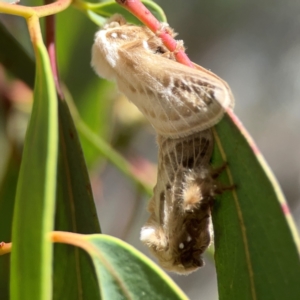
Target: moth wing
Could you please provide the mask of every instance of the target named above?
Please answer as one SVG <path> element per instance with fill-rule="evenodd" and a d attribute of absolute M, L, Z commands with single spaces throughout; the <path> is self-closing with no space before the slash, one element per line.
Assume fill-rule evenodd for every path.
<path fill-rule="evenodd" d="M 130 76 L 126 76 L 126 72 L 119 72 L 117 81 L 120 89 L 141 111 L 147 118 L 156 130 L 158 134 L 171 137 L 182 137 L 211 127 L 220 121 L 226 109 L 232 109 L 234 105 L 234 99 L 230 89 L 226 82 L 213 73 L 195 64 L 195 69 L 189 67 L 181 64 L 158 53 L 145 49 L 145 42 L 137 40 L 119 49 L 119 54 L 122 59 L 124 68 L 130 72 Z"/>

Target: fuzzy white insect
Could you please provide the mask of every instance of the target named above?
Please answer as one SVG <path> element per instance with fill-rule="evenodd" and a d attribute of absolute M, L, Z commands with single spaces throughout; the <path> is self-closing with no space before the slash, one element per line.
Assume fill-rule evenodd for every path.
<path fill-rule="evenodd" d="M 122 16 L 114 15 L 103 28 L 96 33 L 95 40 L 92 50 L 92 65 L 99 76 L 116 81 L 119 89 L 135 104 L 150 122 L 158 134 L 159 155 L 157 184 L 154 189 L 154 195 L 149 204 L 148 208 L 151 216 L 141 231 L 141 239 L 158 259 L 161 266 L 168 270 L 182 274 L 187 274 L 204 265 L 201 255 L 210 244 L 212 237 L 212 231 L 210 217 L 213 198 L 220 190 L 215 180 L 217 173 L 212 170 L 209 164 L 211 158 L 213 146 L 213 136 L 210 128 L 220 121 L 225 110 L 234 106 L 234 99 L 227 83 L 208 70 L 196 65 L 194 69 L 181 64 L 175 61 L 173 53 L 169 52 L 158 37 L 147 28 L 128 24 Z"/>
<path fill-rule="evenodd" d="M 172 54 L 164 46 L 159 38 L 147 28 L 128 24 L 122 16 L 114 15 L 103 28 L 96 33 L 95 40 L 92 50 L 92 65 L 99 76 L 107 79 L 116 80 L 119 90 L 123 93 L 134 103 L 150 122 L 158 134 L 174 138 L 185 136 L 211 127 L 219 122 L 227 108 L 232 108 L 234 104 L 234 98 L 226 82 L 207 70 L 198 66 L 194 69 L 176 62 Z"/>

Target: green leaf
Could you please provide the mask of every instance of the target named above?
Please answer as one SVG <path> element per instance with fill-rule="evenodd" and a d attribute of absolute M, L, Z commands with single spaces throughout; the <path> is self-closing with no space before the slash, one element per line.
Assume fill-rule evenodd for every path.
<path fill-rule="evenodd" d="M 56 230 L 62 230 L 71 232 L 86 233 L 100 233 L 100 229 L 87 170 L 75 127 L 67 106 L 64 101 L 59 101 L 60 142 L 57 185 L 57 193 Z M 56 245 L 54 255 L 54 292 L 53 299 L 80 299 L 93 300 L 100 299 L 98 286 L 95 271 L 90 259 L 82 250 L 65 245 Z"/>
<path fill-rule="evenodd" d="M 79 235 L 55 232 L 55 236 L 64 235 L 68 236 L 68 243 L 81 247 L 88 252 L 92 259 L 97 275 L 102 299 L 112 299 L 116 300 L 123 299 L 161 299 L 163 300 L 188 299 L 183 293 L 169 277 L 149 259 L 130 245 L 116 238 L 105 235 Z M 59 242 L 63 241 L 61 237 Z"/>
<path fill-rule="evenodd" d="M 13 223 L 13 248 L 11 262 L 11 280 L 10 291 L 12 300 L 17 300 L 51 299 L 52 245 L 47 235 L 53 230 L 56 187 L 57 150 L 58 146 L 57 103 L 55 87 L 46 49 L 42 43 L 37 43 L 35 47 L 36 61 L 36 77 L 33 108 L 26 135 L 16 195 Z"/>
<path fill-rule="evenodd" d="M 0 242 L 3 241 L 7 242 L 11 241 L 12 222 L 14 206 L 15 202 L 16 186 L 17 183 L 20 165 L 20 154 L 16 147 L 12 146 L 7 164 L 6 171 L 2 179 L 0 187 L 0 210 L 1 214 L 0 221 Z M 0 283 L 1 299 L 9 299 L 9 283 L 10 261 L 10 255 L 4 255 L 0 257 Z"/>
<path fill-rule="evenodd" d="M 86 12 L 87 15 L 90 20 L 98 26 L 101 27 L 105 24 L 106 20 L 106 18 L 104 18 L 92 10 L 91 9 L 87 9 Z"/>
<path fill-rule="evenodd" d="M 24 81 L 29 87 L 33 87 L 34 82 L 35 66 L 33 61 L 18 42 L 6 29 L 0 21 L 0 39 L 1 43 L 0 54 L 0 63 L 4 65 L 12 74 L 17 77 Z"/>
<path fill-rule="evenodd" d="M 80 115 L 85 124 L 89 127 L 88 128 L 101 138 L 105 140 L 109 139 L 113 126 L 113 113 L 112 108 L 114 101 L 115 92 L 115 88 L 114 84 L 105 80 L 101 80 L 95 76 L 94 78 L 84 91 L 84 97 L 85 101 L 81 101 L 78 105 L 78 110 L 80 111 Z M 99 151 L 87 140 L 85 136 L 81 134 L 80 138 L 86 161 L 88 166 L 93 166 L 94 162 L 99 161 Z"/>
<path fill-rule="evenodd" d="M 299 240 L 295 231 L 291 216 L 287 212 L 287 205 L 276 181 L 270 170 L 248 134 L 236 118 L 230 119 L 228 115 L 216 126 L 216 148 L 214 156 L 214 166 L 220 166 L 224 160 L 228 162 L 227 172 L 222 173 L 220 179 L 226 187 L 234 183 L 237 188 L 226 192 L 216 200 L 213 211 L 213 220 L 215 235 L 215 257 L 218 281 L 219 296 L 221 300 L 248 299 L 285 299 L 294 300 L 299 299 L 300 291 L 299 279 L 300 275 L 300 263 L 298 250 Z"/>
<path fill-rule="evenodd" d="M 92 3 L 85 2 L 81 9 L 86 9 L 88 14 L 92 21 L 98 25 L 102 27 L 104 19 L 95 19 L 94 14 L 90 14 L 89 12 L 95 13 L 103 17 L 108 18 L 114 14 L 118 13 L 124 16 L 127 22 L 135 24 L 142 24 L 138 19 L 125 9 L 119 5 L 114 1 L 107 1 L 101 2 L 96 4 Z M 159 21 L 163 22 L 167 22 L 166 16 L 163 11 L 154 1 L 144 0 L 143 3 L 149 10 Z"/>

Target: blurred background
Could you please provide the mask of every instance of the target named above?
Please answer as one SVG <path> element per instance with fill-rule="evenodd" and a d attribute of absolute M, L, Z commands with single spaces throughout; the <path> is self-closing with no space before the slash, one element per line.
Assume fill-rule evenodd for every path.
<path fill-rule="evenodd" d="M 299 229 L 300 225 L 300 36 L 300 2 L 289 0 L 283 2 L 278 0 L 229 1 L 215 0 L 162 0 L 156 2 L 163 8 L 169 23 L 179 34 L 176 38 L 184 40 L 188 55 L 195 62 L 217 74 L 229 83 L 236 100 L 235 112 L 253 137 L 279 181 Z M 61 79 L 68 88 L 84 121 L 96 132 L 108 141 L 132 163 L 136 172 L 152 185 L 155 184 L 156 173 L 157 151 L 154 132 L 133 105 L 116 92 L 114 85 L 97 78 L 90 66 L 90 56 L 93 37 L 97 27 L 81 12 L 72 7 L 57 16 L 57 40 L 58 62 Z M 137 192 L 135 186 L 114 167 L 106 163 L 83 137 L 82 143 L 90 174 L 98 214 L 103 232 L 123 239 L 148 255 L 148 251 L 139 240 L 139 230 L 149 216 L 146 209 L 148 199 Z M 32 100 L 32 92 L 26 85 L 10 76 L 0 64 L 0 180 L 5 175 L 8 159 L 20 159 L 19 147 L 23 140 Z M 206 266 L 195 273 L 186 277 L 170 275 L 191 299 L 217 300 L 217 284 L 213 261 L 206 256 Z M 23 46 L 31 57 L 33 56 L 26 25 L 22 18 L 1 15 L 0 20 Z M 41 5 L 39 1 L 21 1 L 25 5 Z M 12 155 L 11 142 L 17 146 Z"/>

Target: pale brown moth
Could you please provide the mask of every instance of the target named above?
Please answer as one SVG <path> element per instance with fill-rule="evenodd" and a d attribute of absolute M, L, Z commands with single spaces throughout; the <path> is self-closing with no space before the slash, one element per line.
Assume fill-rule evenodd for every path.
<path fill-rule="evenodd" d="M 161 266 L 168 270 L 182 274 L 187 274 L 204 265 L 201 255 L 209 245 L 212 238 L 211 217 L 211 206 L 215 195 L 221 191 L 215 180 L 218 173 L 213 171 L 210 166 L 210 161 L 213 148 L 213 136 L 210 128 L 221 120 L 225 110 L 234 106 L 234 100 L 228 84 L 211 72 L 199 66 L 194 69 L 176 62 L 172 53 L 167 50 L 158 37 L 147 28 L 128 24 L 122 16 L 114 15 L 103 28 L 96 33 L 95 40 L 92 50 L 92 65 L 99 76 L 116 81 L 119 89 L 123 93 L 134 103 L 151 123 L 158 135 L 159 153 L 157 183 L 154 189 L 154 194 L 149 204 L 150 217 L 141 231 L 141 239 L 158 259 Z"/>
<path fill-rule="evenodd" d="M 126 95 L 129 100 L 133 102 L 149 121 L 157 133 L 161 135 L 175 138 L 185 136 L 211 127 L 220 121 L 225 109 L 234 107 L 234 98 L 226 82 L 204 68 L 194 69 L 172 60 L 172 53 L 168 52 L 158 37 L 147 28 L 128 24 L 122 16 L 114 15 L 104 27 L 96 33 L 95 40 L 92 50 L 92 65 L 99 76 L 107 79 L 116 80 L 119 90 Z"/>

